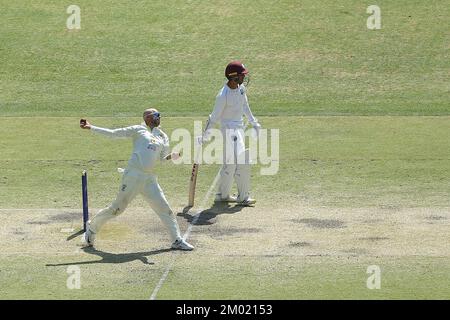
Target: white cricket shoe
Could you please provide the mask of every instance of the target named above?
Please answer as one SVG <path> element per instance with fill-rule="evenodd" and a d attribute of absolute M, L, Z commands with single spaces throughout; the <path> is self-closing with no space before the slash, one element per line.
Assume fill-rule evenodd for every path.
<path fill-rule="evenodd" d="M 229 196 L 226 198 L 222 198 L 220 193 L 218 194 L 216 194 L 215 201 L 216 202 L 237 202 L 237 197 L 235 196 Z"/>
<path fill-rule="evenodd" d="M 183 239 L 177 239 L 171 246 L 172 249 L 188 251 L 190 251 L 194 249 L 194 246 L 193 246 L 187 242 Z"/>
<path fill-rule="evenodd" d="M 255 204 L 256 202 L 256 200 L 252 198 L 247 198 L 242 201 L 237 201 L 237 205 L 240 206 L 251 206 Z"/>
<path fill-rule="evenodd" d="M 86 225 L 86 231 L 83 235 L 83 242 L 88 246 L 92 247 L 94 244 L 96 235 L 90 228 L 90 221 L 88 221 Z"/>

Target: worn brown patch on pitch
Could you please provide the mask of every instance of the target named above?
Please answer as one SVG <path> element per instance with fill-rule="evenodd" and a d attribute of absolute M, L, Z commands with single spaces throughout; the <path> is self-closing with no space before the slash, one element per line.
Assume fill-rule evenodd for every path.
<path fill-rule="evenodd" d="M 56 214 L 48 216 L 48 220 L 50 221 L 63 222 L 69 222 L 75 220 L 80 220 L 82 216 L 82 213 L 72 212 L 64 212 L 63 210 L 63 212 Z"/>
<path fill-rule="evenodd" d="M 307 242 L 291 242 L 289 245 L 289 247 L 311 247 L 312 245 L 311 243 Z"/>
<path fill-rule="evenodd" d="M 447 218 L 443 216 L 437 215 L 431 215 L 426 217 L 425 218 L 425 219 L 433 221 L 446 220 L 447 220 Z"/>
<path fill-rule="evenodd" d="M 293 219 L 290 221 L 297 223 L 301 223 L 305 224 L 309 227 L 314 228 L 344 228 L 345 226 L 344 222 L 340 220 L 330 219 L 305 218 L 307 219 Z"/>
<path fill-rule="evenodd" d="M 366 240 L 367 241 L 371 241 L 375 242 L 376 241 L 389 240 L 389 238 L 387 237 L 380 237 L 374 236 L 376 237 L 365 237 L 357 238 L 357 240 L 362 240 L 362 241 Z"/>
<path fill-rule="evenodd" d="M 49 224 L 52 222 L 48 221 L 28 221 L 25 223 L 33 225 L 42 225 Z"/>
<path fill-rule="evenodd" d="M 198 229 L 194 229 L 193 228 L 192 233 L 199 233 L 208 235 L 214 238 L 220 238 L 238 235 L 239 234 L 252 234 L 261 232 L 261 229 L 257 228 L 242 228 L 230 226 L 225 226 L 223 227 L 218 227 Z"/>
<path fill-rule="evenodd" d="M 366 255 L 369 254 L 369 251 L 365 249 L 361 248 L 352 248 L 348 250 L 343 250 L 342 252 L 346 254 L 348 254 L 354 256 Z"/>

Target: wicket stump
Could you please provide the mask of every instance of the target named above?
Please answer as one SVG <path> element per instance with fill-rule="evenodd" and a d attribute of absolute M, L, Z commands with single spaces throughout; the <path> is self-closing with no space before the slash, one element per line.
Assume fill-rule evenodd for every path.
<path fill-rule="evenodd" d="M 87 179 L 87 174 L 86 170 L 83 170 L 82 175 L 82 191 L 83 211 L 83 229 L 85 233 L 86 231 L 86 224 L 89 218 L 88 205 L 88 198 Z"/>

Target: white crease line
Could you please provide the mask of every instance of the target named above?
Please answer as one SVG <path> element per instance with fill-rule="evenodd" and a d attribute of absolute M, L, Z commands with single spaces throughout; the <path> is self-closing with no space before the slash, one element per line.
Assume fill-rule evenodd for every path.
<path fill-rule="evenodd" d="M 176 258 L 175 254 L 166 268 L 163 275 L 162 276 L 154 290 L 150 298 L 150 300 L 156 300 L 156 296 L 158 292 L 162 286 L 167 277 L 175 262 Z"/>
<path fill-rule="evenodd" d="M 220 176 L 220 170 L 217 174 L 210 187 L 203 199 L 198 210 L 197 210 L 193 220 L 189 224 L 189 226 L 182 238 L 185 240 L 187 240 L 191 232 L 193 225 L 195 225 L 198 220 L 203 209 L 206 205 L 209 198 L 215 187 Z M 154 290 L 153 291 L 150 300 L 156 300 L 156 296 L 163 285 L 176 260 L 177 255 L 174 254 L 169 264 L 166 268 L 163 274 Z"/>

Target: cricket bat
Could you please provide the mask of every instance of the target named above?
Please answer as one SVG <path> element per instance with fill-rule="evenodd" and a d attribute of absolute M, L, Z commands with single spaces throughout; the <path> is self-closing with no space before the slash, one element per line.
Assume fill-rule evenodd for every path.
<path fill-rule="evenodd" d="M 202 148 L 201 144 L 198 144 L 196 148 L 195 157 L 191 173 L 189 184 L 189 192 L 188 207 L 193 207 L 194 205 L 195 196 L 196 184 L 199 167 L 199 157 L 202 150 Z"/>
<path fill-rule="evenodd" d="M 195 154 L 195 158 L 192 169 L 189 184 L 189 193 L 188 204 L 189 208 L 194 206 L 195 197 L 196 183 L 199 167 L 199 157 L 202 149 L 202 145 L 200 142 L 197 146 L 197 149 Z M 205 131 L 204 132 L 209 128 L 210 117 L 209 117 L 206 123 Z"/>
<path fill-rule="evenodd" d="M 189 189 L 189 194 L 188 205 L 189 207 L 193 207 L 194 205 L 195 193 L 197 176 L 198 174 L 199 164 L 194 162 L 190 178 Z"/>

